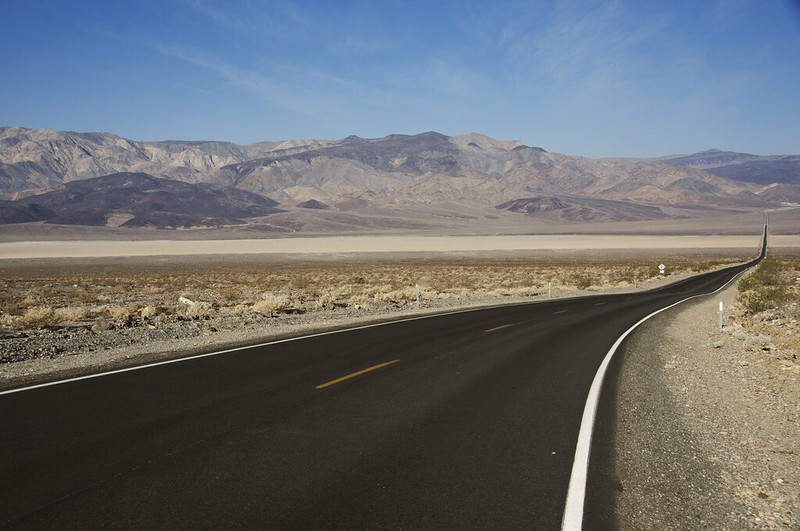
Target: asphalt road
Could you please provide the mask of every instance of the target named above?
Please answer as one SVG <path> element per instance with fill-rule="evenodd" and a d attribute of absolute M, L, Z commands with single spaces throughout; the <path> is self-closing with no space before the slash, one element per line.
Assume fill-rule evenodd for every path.
<path fill-rule="evenodd" d="M 707 274 L 651 292 L 561 300 L 456 313 L 309 337 L 0 395 L 0 526 L 7 528 L 190 528 L 249 527 L 282 529 L 305 528 L 498 528 L 559 529 L 584 405 L 596 369 L 614 341 L 643 316 L 693 294 L 711 291 L 733 277 L 741 267 Z M 587 522 L 603 522 L 611 508 L 587 495 Z"/>

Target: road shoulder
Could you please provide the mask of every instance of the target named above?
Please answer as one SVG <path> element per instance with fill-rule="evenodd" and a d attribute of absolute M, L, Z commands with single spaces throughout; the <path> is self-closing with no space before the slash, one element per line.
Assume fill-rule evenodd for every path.
<path fill-rule="evenodd" d="M 616 389 L 615 469 L 619 487 L 616 495 L 617 521 L 621 529 L 693 528 L 780 529 L 800 527 L 800 468 L 797 457 L 797 442 L 800 438 L 798 377 L 798 364 L 778 359 L 775 352 L 752 348 L 752 342 L 728 319 L 724 330 L 719 329 L 719 301 L 730 309 L 737 293 L 735 284 L 720 293 L 681 305 L 649 320 L 629 339 L 623 352 Z"/>

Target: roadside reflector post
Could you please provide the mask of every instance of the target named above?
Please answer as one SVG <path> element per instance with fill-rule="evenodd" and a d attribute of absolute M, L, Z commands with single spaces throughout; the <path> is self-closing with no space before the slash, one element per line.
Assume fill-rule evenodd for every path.
<path fill-rule="evenodd" d="M 552 298 L 551 287 L 552 282 L 549 282 L 548 285 L 548 298 Z"/>
<path fill-rule="evenodd" d="M 720 301 L 719 306 L 719 325 L 720 329 L 722 329 L 724 324 L 723 318 L 724 314 L 724 306 L 722 301 Z"/>
<path fill-rule="evenodd" d="M 416 298 L 417 306 L 421 305 L 420 304 L 420 294 L 419 285 L 417 282 L 416 287 Z"/>

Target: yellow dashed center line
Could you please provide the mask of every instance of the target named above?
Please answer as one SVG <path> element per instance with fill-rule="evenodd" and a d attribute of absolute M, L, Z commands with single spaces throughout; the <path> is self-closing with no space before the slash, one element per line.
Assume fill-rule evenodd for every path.
<path fill-rule="evenodd" d="M 599 303 L 595 303 L 595 306 L 605 305 L 607 303 L 605 302 L 597 302 Z"/>
<path fill-rule="evenodd" d="M 398 362 L 399 360 L 394 360 L 392 361 L 376 365 L 360 371 L 352 373 L 348 375 L 342 377 L 317 386 L 314 388 L 320 389 L 339 383 L 346 380 L 363 374 Z"/>
<path fill-rule="evenodd" d="M 515 325 L 513 324 L 508 324 L 504 325 L 489 329 L 484 331 L 485 333 L 489 333 L 495 331 L 513 326 Z"/>
<path fill-rule="evenodd" d="M 562 310 L 554 312 L 553 311 L 552 315 L 555 315 L 568 312 L 568 310 Z"/>

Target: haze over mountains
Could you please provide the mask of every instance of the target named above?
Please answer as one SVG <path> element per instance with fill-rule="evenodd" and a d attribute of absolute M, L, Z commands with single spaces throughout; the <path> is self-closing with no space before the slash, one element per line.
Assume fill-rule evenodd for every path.
<path fill-rule="evenodd" d="M 293 140 L 241 146 L 225 142 L 196 141 L 137 142 L 106 133 L 79 133 L 6 127 L 0 128 L 0 199 L 0 223 L 42 222 L 74 225 L 166 228 L 244 225 L 260 226 L 266 230 L 300 232 L 324 228 L 348 230 L 384 224 L 412 228 L 430 225 L 431 219 L 464 218 L 479 222 L 506 216 L 527 216 L 554 223 L 653 220 L 767 208 L 800 201 L 800 156 L 765 157 L 712 150 L 692 155 L 642 159 L 589 158 L 556 154 L 515 141 L 498 141 L 479 134 L 448 137 L 435 132 L 364 139 L 353 136 L 340 140 Z"/>

